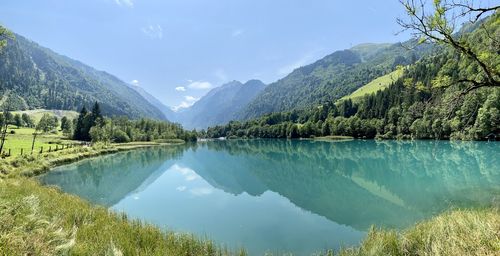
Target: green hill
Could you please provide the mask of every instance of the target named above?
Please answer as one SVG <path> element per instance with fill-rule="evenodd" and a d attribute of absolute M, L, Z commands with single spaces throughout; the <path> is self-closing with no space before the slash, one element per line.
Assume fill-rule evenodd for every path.
<path fill-rule="evenodd" d="M 378 91 L 386 89 L 403 75 L 403 69 L 398 69 L 383 76 L 377 78 L 373 80 L 367 84 L 359 88 L 355 91 L 349 95 L 342 97 L 341 100 L 351 99 L 354 100 L 358 100 L 362 97 L 369 94 L 375 93 Z"/>
<path fill-rule="evenodd" d="M 110 116 L 127 116 L 134 119 L 144 117 L 156 119 L 165 119 L 164 114 L 124 82 L 106 72 L 96 70 L 80 62 L 58 54 L 31 41 L 19 35 L 15 35 L 15 40 L 8 40 L 7 45 L 0 54 L 0 92 L 2 96 L 0 100 L 0 108 L 12 110 L 45 109 L 54 109 L 78 111 L 82 106 L 90 106 L 96 101 L 100 103 L 103 114 Z"/>
<path fill-rule="evenodd" d="M 330 101 L 335 101 L 349 94 L 378 77 L 388 74 L 395 70 L 397 66 L 412 64 L 428 52 L 431 46 L 421 46 L 409 52 L 400 42 L 396 44 L 365 44 L 345 50 L 335 52 L 309 65 L 298 68 L 287 76 L 271 84 L 243 109 L 238 116 L 242 120 L 258 117 L 268 113 L 304 109 Z"/>

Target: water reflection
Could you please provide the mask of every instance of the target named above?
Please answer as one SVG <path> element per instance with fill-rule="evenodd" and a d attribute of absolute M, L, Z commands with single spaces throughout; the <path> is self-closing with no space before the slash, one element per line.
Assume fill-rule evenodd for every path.
<path fill-rule="evenodd" d="M 398 142 L 354 141 L 344 142 L 287 141 L 283 140 L 254 140 L 249 141 L 217 141 L 190 145 L 144 149 L 91 159 L 59 168 L 40 178 L 43 183 L 58 185 L 65 191 L 79 195 L 93 202 L 126 212 L 135 217 L 142 218 L 162 226 L 209 236 L 234 247 L 243 245 L 253 252 L 261 253 L 267 249 L 286 250 L 301 254 L 311 253 L 313 249 L 329 248 L 357 243 L 372 224 L 393 228 L 403 228 L 452 207 L 487 207 L 500 192 L 500 143 L 466 142 L 455 143 L 436 141 Z"/>

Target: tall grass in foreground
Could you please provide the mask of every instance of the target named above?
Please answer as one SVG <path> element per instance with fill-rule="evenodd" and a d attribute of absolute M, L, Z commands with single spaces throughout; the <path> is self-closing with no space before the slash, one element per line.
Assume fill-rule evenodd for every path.
<path fill-rule="evenodd" d="M 393 231 L 385 231 L 372 229 L 359 247 L 346 249 L 342 250 L 339 254 L 343 256 L 362 255 L 500 255 L 500 213 L 498 208 L 492 209 L 466 210 L 458 210 L 445 213 L 416 225 L 404 232 L 400 234 Z"/>
<path fill-rule="evenodd" d="M 245 255 L 245 251 L 232 252 L 218 246 L 208 240 L 201 240 L 189 235 L 164 232 L 154 226 L 145 224 L 135 220 L 130 220 L 124 215 L 111 212 L 104 208 L 92 206 L 75 196 L 67 195 L 54 188 L 40 186 L 36 181 L 24 177 L 14 179 L 0 179 L 0 255 L 56 255 L 60 254 L 81 255 L 224 255 Z"/>

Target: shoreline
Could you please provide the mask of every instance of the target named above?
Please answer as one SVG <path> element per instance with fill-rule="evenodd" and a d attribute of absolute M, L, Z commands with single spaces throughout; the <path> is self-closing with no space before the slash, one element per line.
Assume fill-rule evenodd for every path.
<path fill-rule="evenodd" d="M 45 173 L 56 167 L 103 155 L 144 148 L 180 145 L 178 144 L 152 143 L 131 143 L 119 145 L 96 145 L 92 147 L 67 151 L 61 156 L 56 156 L 64 151 L 48 153 L 42 156 L 44 165 L 39 169 L 26 170 L 33 167 L 28 163 L 21 163 L 16 172 L 0 177 L 0 203 L 5 209 L 26 207 L 26 202 L 36 204 L 33 209 L 45 209 L 38 213 L 37 218 L 46 219 L 50 224 L 44 229 L 54 229 L 63 230 L 64 236 L 59 244 L 48 241 L 40 250 L 32 251 L 32 247 L 23 249 L 7 242 L 6 246 L 14 246 L 18 251 L 3 248 L 0 243 L 0 253 L 40 253 L 45 252 L 52 254 L 67 252 L 86 254 L 105 254 L 111 250 L 126 255 L 142 252 L 142 254 L 163 255 L 169 252 L 173 255 L 247 255 L 244 249 L 234 250 L 223 248 L 206 238 L 201 239 L 191 234 L 177 234 L 139 220 L 129 219 L 126 214 L 114 212 L 104 207 L 94 205 L 75 195 L 68 194 L 57 188 L 42 185 L 34 177 Z M 452 221 L 464 220 L 463 224 L 470 229 L 458 235 L 462 238 L 471 232 L 482 227 L 483 222 L 493 222 L 493 229 L 499 222 L 500 214 L 497 207 L 484 209 L 460 210 L 447 211 L 431 218 L 415 224 L 406 230 L 399 232 L 392 230 L 371 229 L 359 245 L 351 248 L 346 248 L 339 251 L 320 251 L 318 255 L 362 255 L 368 251 L 376 250 L 383 255 L 392 252 L 401 253 L 409 249 L 428 254 L 425 237 L 435 237 L 433 243 L 446 244 L 448 234 L 441 236 L 442 232 L 446 231 Z M 39 238 L 26 233 L 22 235 L 30 245 L 30 237 L 34 241 Z M 459 245 L 451 245 L 454 252 L 459 253 L 472 248 L 455 248 Z M 494 239 L 489 232 L 479 230 L 480 235 L 487 235 Z M 470 237 L 470 246 L 474 245 L 476 234 Z M 0 212 L 0 219 L 6 216 L 5 212 Z M 89 215 L 95 217 L 83 222 Z M 35 212 L 28 212 L 27 216 L 35 215 Z M 407 248 L 411 241 L 415 247 Z M 447 223 L 437 227 L 435 223 Z M 480 221 L 471 226 L 473 220 Z M 0 228 L 0 242 L 2 238 L 2 231 Z M 500 234 L 495 238 L 500 242 Z M 153 236 L 155 241 L 149 240 Z"/>

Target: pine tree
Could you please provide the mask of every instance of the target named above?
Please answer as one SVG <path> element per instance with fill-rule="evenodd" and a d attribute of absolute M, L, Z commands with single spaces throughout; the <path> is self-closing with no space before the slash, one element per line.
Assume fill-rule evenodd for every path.
<path fill-rule="evenodd" d="M 74 134 L 73 136 L 75 140 L 84 140 L 84 135 L 83 135 L 85 124 L 85 120 L 88 114 L 88 112 L 85 106 L 83 106 L 81 110 L 75 126 Z"/>

